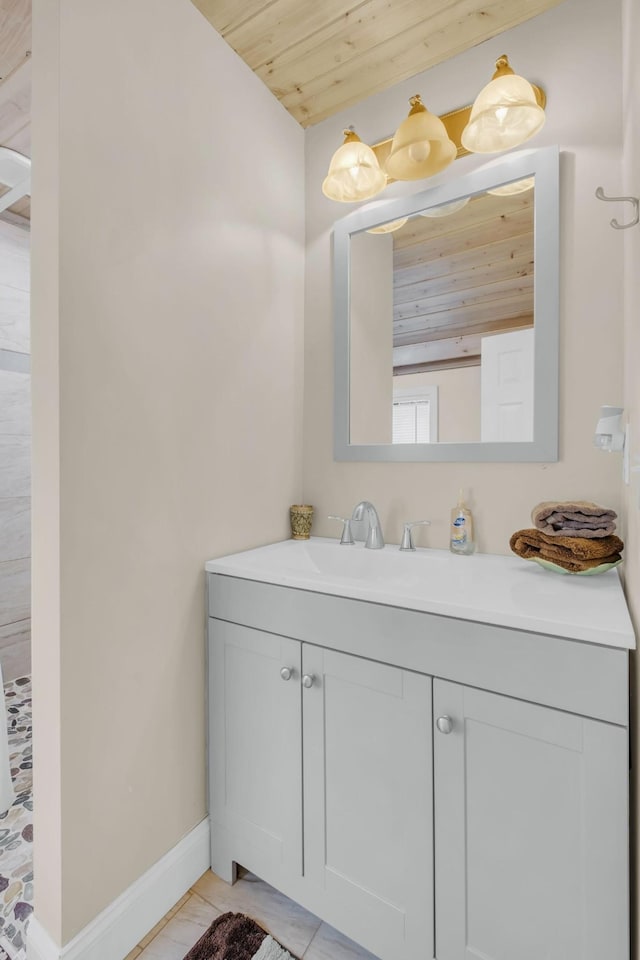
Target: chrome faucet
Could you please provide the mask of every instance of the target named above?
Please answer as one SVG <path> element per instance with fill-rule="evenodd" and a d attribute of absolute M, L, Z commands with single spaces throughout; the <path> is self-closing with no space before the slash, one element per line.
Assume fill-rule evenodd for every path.
<path fill-rule="evenodd" d="M 354 507 L 351 519 L 355 521 L 367 520 L 367 532 L 365 548 L 374 549 L 380 549 L 384 547 L 385 543 L 379 518 L 376 509 L 372 503 L 368 501 L 362 501 Z"/>

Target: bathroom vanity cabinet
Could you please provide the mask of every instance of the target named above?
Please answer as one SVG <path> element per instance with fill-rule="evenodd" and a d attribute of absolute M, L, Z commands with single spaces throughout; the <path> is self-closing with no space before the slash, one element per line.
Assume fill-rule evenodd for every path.
<path fill-rule="evenodd" d="M 232 882 L 238 862 L 385 960 L 628 960 L 628 794 L 627 649 L 537 633 L 214 572 L 225 567 L 212 560 L 208 580 L 210 810 L 213 871 Z"/>

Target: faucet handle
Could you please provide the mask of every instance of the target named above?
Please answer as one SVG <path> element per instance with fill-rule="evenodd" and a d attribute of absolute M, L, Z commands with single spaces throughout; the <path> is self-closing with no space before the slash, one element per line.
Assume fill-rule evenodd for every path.
<path fill-rule="evenodd" d="M 419 521 L 413 521 L 404 523 L 404 529 L 401 544 L 399 549 L 403 551 L 415 551 L 415 547 L 412 538 L 412 528 L 417 525 L 430 525 L 432 521 L 426 520 L 421 520 Z"/>
<path fill-rule="evenodd" d="M 329 514 L 328 519 L 335 520 L 344 523 L 340 544 L 343 545 L 353 545 L 355 541 L 354 540 L 351 529 L 351 518 L 345 518 Z"/>

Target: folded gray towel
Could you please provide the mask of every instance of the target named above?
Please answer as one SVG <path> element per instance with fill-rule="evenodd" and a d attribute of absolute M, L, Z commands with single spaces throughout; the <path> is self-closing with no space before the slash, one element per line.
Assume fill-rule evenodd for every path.
<path fill-rule="evenodd" d="M 577 500 L 566 502 L 543 502 L 534 507 L 531 517 L 536 528 L 549 536 L 571 536 L 591 539 L 600 538 L 612 535 L 616 528 L 615 519 L 618 515 L 614 511 L 600 506 L 594 502 Z"/>

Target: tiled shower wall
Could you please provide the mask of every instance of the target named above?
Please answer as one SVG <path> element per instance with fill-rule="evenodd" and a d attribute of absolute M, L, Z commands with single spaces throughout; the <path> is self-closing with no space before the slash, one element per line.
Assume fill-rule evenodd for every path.
<path fill-rule="evenodd" d="M 30 668 L 30 458 L 31 434 L 29 302 L 30 238 L 28 228 L 0 220 L 0 659 L 4 680 L 26 674 Z"/>

